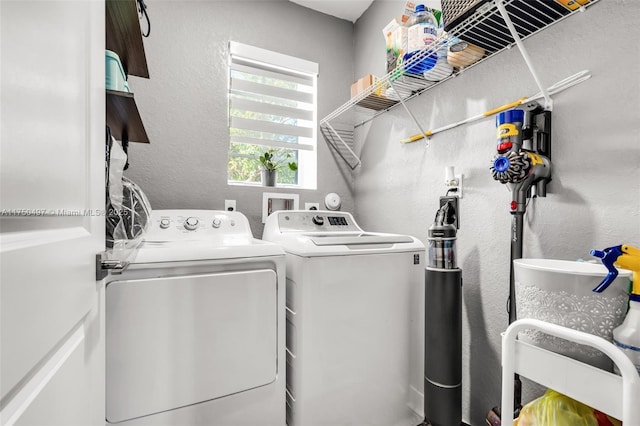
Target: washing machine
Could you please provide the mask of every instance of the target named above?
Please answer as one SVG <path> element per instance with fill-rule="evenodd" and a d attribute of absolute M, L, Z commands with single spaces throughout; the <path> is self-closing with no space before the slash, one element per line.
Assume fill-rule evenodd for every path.
<path fill-rule="evenodd" d="M 285 256 L 280 246 L 253 238 L 247 218 L 239 212 L 196 210 L 154 210 L 143 241 L 126 269 L 120 275 L 110 275 L 106 289 L 106 424 L 132 425 L 285 426 Z"/>
<path fill-rule="evenodd" d="M 414 426 L 419 423 L 423 372 L 422 364 L 424 315 L 420 304 L 424 293 L 424 245 L 412 236 L 364 232 L 349 213 L 332 211 L 277 211 L 267 217 L 262 240 L 279 243 L 286 252 L 287 272 L 286 297 L 287 313 L 286 336 L 287 364 L 287 422 L 289 426 Z"/>

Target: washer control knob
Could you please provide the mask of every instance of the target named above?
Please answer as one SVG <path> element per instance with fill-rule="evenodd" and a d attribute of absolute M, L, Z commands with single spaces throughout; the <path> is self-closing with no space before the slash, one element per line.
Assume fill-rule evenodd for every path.
<path fill-rule="evenodd" d="M 312 221 L 315 225 L 320 225 L 320 226 L 324 224 L 324 219 L 322 216 L 316 215 L 317 216 L 313 216 Z"/>
<path fill-rule="evenodd" d="M 198 226 L 199 222 L 197 218 L 195 217 L 188 217 L 184 222 L 184 228 L 190 231 L 195 230 Z"/>
<path fill-rule="evenodd" d="M 160 227 L 161 229 L 165 229 L 169 228 L 170 224 L 170 219 L 168 218 L 162 218 L 160 222 Z"/>
<path fill-rule="evenodd" d="M 214 218 L 212 222 L 212 227 L 215 228 L 219 228 L 221 226 L 222 222 L 219 218 Z"/>

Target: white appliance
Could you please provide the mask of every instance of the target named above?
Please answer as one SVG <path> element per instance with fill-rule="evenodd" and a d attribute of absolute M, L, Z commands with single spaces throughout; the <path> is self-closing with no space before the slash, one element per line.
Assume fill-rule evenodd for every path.
<path fill-rule="evenodd" d="M 239 212 L 196 210 L 153 210 L 149 228 L 132 262 L 121 275 L 112 275 L 106 289 L 106 422 L 130 426 L 154 425 L 285 426 L 285 260 L 283 250 L 277 245 L 253 239 L 247 218 Z"/>
<path fill-rule="evenodd" d="M 411 236 L 364 232 L 349 213 L 332 211 L 278 211 L 267 217 L 262 240 L 276 242 L 285 249 L 287 262 L 287 422 L 289 426 L 325 426 L 370 425 L 375 426 L 416 425 L 421 419 L 410 407 L 415 396 L 412 392 L 421 392 L 424 314 L 420 307 L 424 292 L 424 244 Z"/>

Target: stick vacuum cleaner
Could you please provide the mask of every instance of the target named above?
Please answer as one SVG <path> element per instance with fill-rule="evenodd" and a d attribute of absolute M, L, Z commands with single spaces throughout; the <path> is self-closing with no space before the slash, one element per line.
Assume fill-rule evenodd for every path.
<path fill-rule="evenodd" d="M 424 407 L 425 419 L 422 425 L 443 426 L 461 425 L 462 335 L 462 271 L 457 267 L 456 238 L 456 212 L 451 202 L 446 202 L 438 211 L 433 225 L 428 229 L 428 265 L 425 271 L 425 348 Z"/>
<path fill-rule="evenodd" d="M 513 260 L 522 258 L 523 244 L 523 221 L 529 197 L 546 197 L 546 185 L 551 179 L 551 112 L 543 109 L 537 102 L 531 102 L 518 109 L 503 111 L 496 117 L 497 135 L 497 153 L 492 162 L 491 170 L 494 179 L 507 186 L 513 195 L 510 205 L 510 212 L 512 216 L 511 231 L 510 279 L 508 306 L 509 324 L 516 320 L 515 284 Z M 515 378 L 514 410 L 518 411 L 521 406 L 521 384 L 517 374 Z M 499 424 L 499 411 L 494 408 L 487 417 L 487 422 L 491 425 Z M 503 407 L 506 413 L 510 411 Z"/>

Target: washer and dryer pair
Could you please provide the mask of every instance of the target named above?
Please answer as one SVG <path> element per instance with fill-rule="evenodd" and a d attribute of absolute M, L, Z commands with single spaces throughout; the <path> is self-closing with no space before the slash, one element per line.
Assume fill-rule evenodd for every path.
<path fill-rule="evenodd" d="M 106 324 L 107 422 L 129 426 L 156 425 L 265 426 L 335 426 L 359 425 L 401 426 L 418 424 L 422 386 L 424 275 L 424 244 L 410 236 L 364 232 L 349 213 L 330 211 L 276 211 L 267 218 L 262 241 L 253 238 L 247 219 L 238 212 L 195 210 L 154 210 L 144 240 L 128 268 L 121 275 L 111 275 L 106 286 Z"/>

